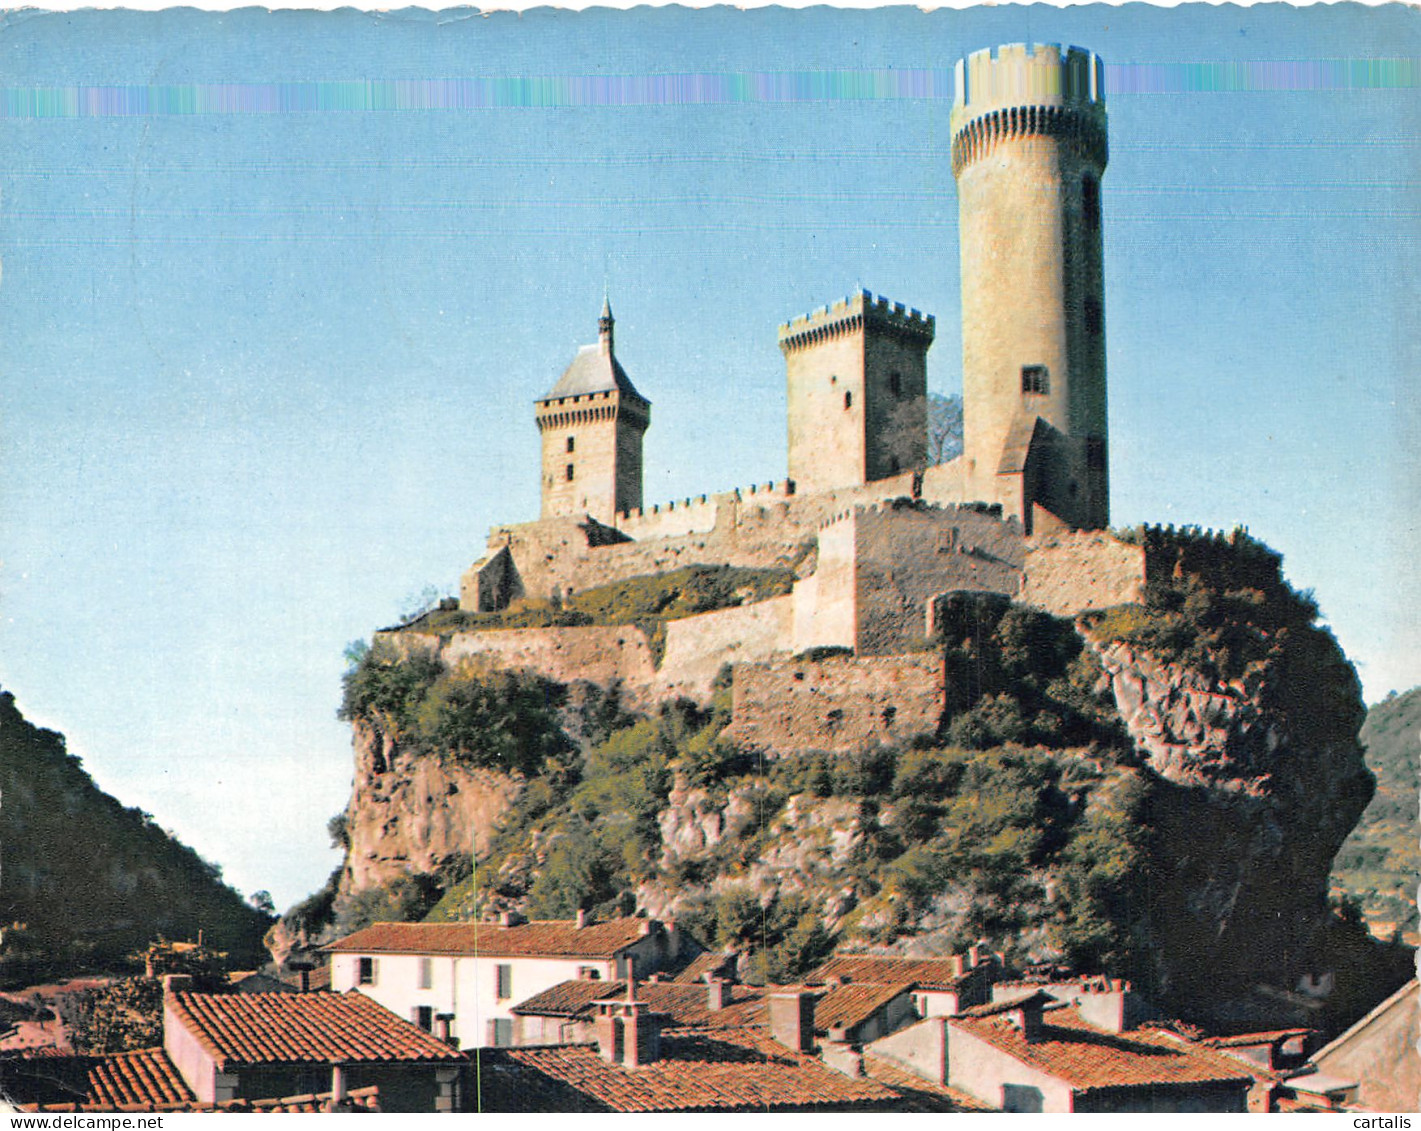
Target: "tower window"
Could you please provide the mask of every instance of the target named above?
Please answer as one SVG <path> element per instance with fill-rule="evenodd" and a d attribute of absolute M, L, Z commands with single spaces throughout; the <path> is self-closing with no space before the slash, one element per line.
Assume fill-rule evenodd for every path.
<path fill-rule="evenodd" d="M 1044 395 L 1049 393 L 1049 372 L 1048 367 L 1041 365 L 1029 365 L 1021 368 L 1022 392 L 1028 394 Z"/>
<path fill-rule="evenodd" d="M 566 439 L 566 447 L 565 449 L 567 453 L 573 453 L 575 450 L 575 436 L 568 436 Z"/>
<path fill-rule="evenodd" d="M 1085 326 L 1088 333 L 1092 335 L 1100 335 L 1103 327 L 1103 312 L 1100 300 L 1093 296 L 1089 296 L 1084 299 L 1083 307 Z"/>
<path fill-rule="evenodd" d="M 844 407 L 846 410 L 852 407 L 852 391 L 847 391 L 844 395 Z"/>
<path fill-rule="evenodd" d="M 574 478 L 574 465 L 570 463 L 566 465 L 565 472 L 565 480 L 571 482 Z"/>
<path fill-rule="evenodd" d="M 1100 225 L 1100 188 L 1098 180 L 1092 175 L 1088 174 L 1082 180 L 1082 211 L 1087 230 L 1092 231 L 1098 230 Z"/>
<path fill-rule="evenodd" d="M 896 398 L 902 396 L 902 386 L 901 375 L 895 371 L 890 374 L 889 384 L 892 395 Z"/>
<path fill-rule="evenodd" d="M 1087 465 L 1090 470 L 1103 471 L 1106 466 L 1106 448 L 1104 438 L 1092 436 L 1086 440 Z"/>

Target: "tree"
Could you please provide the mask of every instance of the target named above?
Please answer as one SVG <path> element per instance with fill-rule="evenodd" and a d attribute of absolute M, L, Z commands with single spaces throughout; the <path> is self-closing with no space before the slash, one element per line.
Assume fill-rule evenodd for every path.
<path fill-rule="evenodd" d="M 273 898 L 267 890 L 260 890 L 255 892 L 250 896 L 248 901 L 253 908 L 265 915 L 276 915 L 276 909 Z"/>
<path fill-rule="evenodd" d="M 946 396 L 936 393 L 928 393 L 928 462 L 930 466 L 950 461 L 960 455 L 963 449 L 963 415 L 962 400 L 960 396 Z"/>

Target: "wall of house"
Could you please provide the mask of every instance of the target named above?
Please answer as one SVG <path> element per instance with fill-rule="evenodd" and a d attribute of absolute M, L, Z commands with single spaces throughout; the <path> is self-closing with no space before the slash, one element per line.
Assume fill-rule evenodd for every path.
<path fill-rule="evenodd" d="M 618 962 L 605 959 L 583 959 L 397 954 L 376 954 L 377 968 L 374 984 L 358 985 L 358 954 L 336 953 L 332 959 L 332 990 L 357 989 L 403 1018 L 412 1019 L 420 1006 L 432 1008 L 435 1013 L 452 1013 L 451 1036 L 457 1037 L 462 1048 L 484 1047 L 494 1044 L 491 1023 L 494 1019 L 512 1021 L 511 1007 L 564 981 L 577 978 L 584 969 L 594 969 L 603 981 L 619 977 Z M 498 996 L 497 966 L 512 965 L 511 992 L 507 998 Z M 419 988 L 420 957 L 430 957 L 434 969 L 431 988 Z"/>
<path fill-rule="evenodd" d="M 945 1028 L 947 1044 L 947 1084 L 986 1102 L 1010 1111 L 1031 1111 L 1049 1113 L 1067 1113 L 1073 1110 L 1072 1089 L 1066 1082 L 1019 1060 L 948 1021 Z"/>
<path fill-rule="evenodd" d="M 1059 616 L 1071 616 L 1090 609 L 1103 609 L 1116 605 L 1142 602 L 1147 558 L 1143 547 L 1122 542 L 1104 532 L 1079 532 L 1028 541 L 1025 552 L 1024 581 L 1017 600 Z"/>
<path fill-rule="evenodd" d="M 945 673 L 942 657 L 934 652 L 891 657 L 832 657 L 821 661 L 779 660 L 735 666 L 732 698 L 732 723 L 723 734 L 734 741 L 778 753 L 806 750 L 851 750 L 878 742 L 903 742 L 918 734 L 936 732 L 945 703 Z"/>
<path fill-rule="evenodd" d="M 1141 1114 L 1166 1113 L 1243 1113 L 1247 1111 L 1248 1081 L 1233 1084 L 1209 1083 L 1168 1086 L 1145 1086 L 1096 1089 L 1079 1093 L 1074 1098 L 1074 1112 L 1079 1113 L 1118 1113 Z"/>
<path fill-rule="evenodd" d="M 1373 1111 L 1413 1111 L 1421 1094 L 1421 1058 L 1415 1045 L 1420 1019 L 1417 984 L 1413 982 L 1387 1008 L 1374 1013 L 1312 1058 L 1321 1073 L 1359 1082 L 1358 1101 Z"/>
<path fill-rule="evenodd" d="M 166 1054 L 199 1101 L 209 1103 L 232 1098 L 232 1081 L 226 1076 L 219 1076 L 214 1057 L 185 1025 L 169 1003 L 165 1001 L 163 1021 L 163 1046 Z"/>
<path fill-rule="evenodd" d="M 946 1052 L 945 1020 L 941 1017 L 930 1017 L 873 1042 L 869 1050 L 931 1082 L 942 1084 L 946 1082 Z"/>
<path fill-rule="evenodd" d="M 906 991 L 888 1002 L 857 1027 L 853 1034 L 853 1040 L 857 1043 L 868 1043 L 897 1031 L 911 1021 L 918 1020 L 912 993 Z"/>

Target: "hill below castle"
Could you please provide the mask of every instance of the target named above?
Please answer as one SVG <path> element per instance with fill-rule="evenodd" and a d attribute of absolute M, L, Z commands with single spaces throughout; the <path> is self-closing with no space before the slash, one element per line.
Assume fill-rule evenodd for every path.
<path fill-rule="evenodd" d="M 1376 794 L 1337 856 L 1333 874 L 1335 884 L 1358 901 L 1369 920 L 1391 923 L 1404 932 L 1417 931 L 1416 884 L 1421 871 L 1421 835 L 1417 800 L 1421 766 L 1421 688 L 1392 696 L 1369 709 L 1359 737 L 1366 750 L 1366 760 L 1377 779 Z"/>
<path fill-rule="evenodd" d="M 463 918 L 516 908 L 538 917 L 635 910 L 677 919 L 710 944 L 739 948 L 751 977 L 794 979 L 833 948 L 948 954 L 984 937 L 1019 963 L 1060 962 L 1128 977 L 1182 1015 L 1226 1018 L 1263 983 L 1288 994 L 1306 976 L 1334 969 L 1341 984 L 1328 1005 L 1340 1021 L 1380 976 L 1363 934 L 1331 913 L 1326 896 L 1331 861 L 1374 790 L 1356 737 L 1363 715 L 1356 678 L 1310 601 L 1283 583 L 1278 555 L 1247 539 L 1170 532 L 1146 535 L 1155 566 L 1140 603 L 1064 619 L 993 594 L 959 594 L 937 608 L 935 634 L 917 654 L 941 670 L 947 709 L 914 736 L 821 750 L 755 745 L 735 736 L 737 666 L 722 673 L 709 697 L 631 711 L 618 689 L 382 641 L 348 675 L 345 709 L 355 732 L 357 768 L 352 802 L 331 829 L 348 852 L 329 889 L 290 913 L 272 941 L 286 946 L 299 930 L 336 935 L 376 918 Z M 856 658 L 831 650 L 785 660 L 786 675 L 828 687 L 837 664 L 852 680 Z"/>
<path fill-rule="evenodd" d="M 58 733 L 33 726 L 20 713 L 11 694 L 0 691 L 0 789 L 4 813 L 3 885 L 0 889 L 0 982 L 14 986 L 81 971 L 120 969 L 157 938 L 195 939 L 200 931 L 208 945 L 230 952 L 235 963 L 255 957 L 269 919 L 249 906 L 220 880 L 220 870 L 160 829 L 151 816 L 100 791 Z"/>

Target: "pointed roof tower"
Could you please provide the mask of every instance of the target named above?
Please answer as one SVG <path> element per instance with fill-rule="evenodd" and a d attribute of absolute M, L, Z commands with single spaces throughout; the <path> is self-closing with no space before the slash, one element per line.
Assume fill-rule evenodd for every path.
<path fill-rule="evenodd" d="M 555 386 L 542 397 L 537 399 L 541 402 L 598 392 L 616 391 L 645 403 L 646 399 L 639 393 L 616 358 L 614 350 L 614 320 L 608 298 L 604 296 L 604 302 L 598 321 L 598 341 L 594 344 L 582 346 Z"/>

